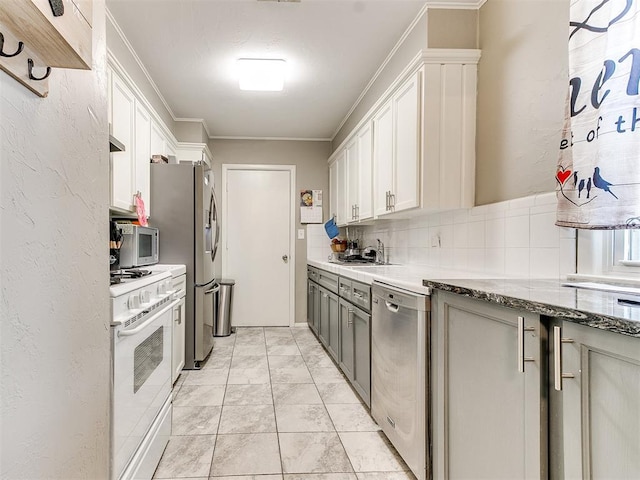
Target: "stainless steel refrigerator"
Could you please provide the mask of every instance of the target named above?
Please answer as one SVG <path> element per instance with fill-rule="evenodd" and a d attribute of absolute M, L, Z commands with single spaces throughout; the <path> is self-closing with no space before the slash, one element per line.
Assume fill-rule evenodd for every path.
<path fill-rule="evenodd" d="M 198 369 L 213 348 L 214 294 L 218 288 L 214 274 L 214 263 L 219 237 L 219 224 L 211 171 L 204 165 L 180 164 L 160 164 L 151 164 L 150 224 L 160 229 L 159 262 L 165 264 L 185 264 L 187 269 L 185 358 L 185 369 Z"/>

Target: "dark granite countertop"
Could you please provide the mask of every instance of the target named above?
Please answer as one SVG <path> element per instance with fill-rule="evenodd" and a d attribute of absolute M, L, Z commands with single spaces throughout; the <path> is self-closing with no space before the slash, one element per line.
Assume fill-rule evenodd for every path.
<path fill-rule="evenodd" d="M 423 280 L 423 286 L 449 292 L 547 316 L 554 317 L 600 329 L 640 338 L 640 297 L 617 293 L 563 286 L 560 280 L 482 279 L 436 279 L 434 280 Z M 637 306 L 622 305 L 617 301 L 621 298 L 626 299 L 634 299 L 639 302 Z"/>

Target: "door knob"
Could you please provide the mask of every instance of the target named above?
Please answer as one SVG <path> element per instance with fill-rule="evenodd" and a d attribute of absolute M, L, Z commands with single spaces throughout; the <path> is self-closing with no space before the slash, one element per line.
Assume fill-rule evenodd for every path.
<path fill-rule="evenodd" d="M 283 259 L 284 263 L 288 263 L 288 258 L 289 260 L 288 254 L 287 256 L 286 254 L 282 256 L 282 261 Z"/>

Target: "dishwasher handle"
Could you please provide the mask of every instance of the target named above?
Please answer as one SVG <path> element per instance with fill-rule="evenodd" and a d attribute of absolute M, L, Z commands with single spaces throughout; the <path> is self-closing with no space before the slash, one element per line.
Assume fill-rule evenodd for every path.
<path fill-rule="evenodd" d="M 392 312 L 395 313 L 397 313 L 398 312 L 400 307 L 398 304 L 394 304 L 390 302 L 385 300 L 385 304 L 387 309 Z"/>

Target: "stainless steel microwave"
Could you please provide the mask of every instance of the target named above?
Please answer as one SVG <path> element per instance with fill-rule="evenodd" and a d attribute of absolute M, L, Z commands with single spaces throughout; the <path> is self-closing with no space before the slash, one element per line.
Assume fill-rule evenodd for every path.
<path fill-rule="evenodd" d="M 157 228 L 140 226 L 131 224 L 123 224 L 119 223 L 118 226 L 122 231 L 123 236 L 122 245 L 120 251 L 120 268 L 127 268 L 144 266 L 158 263 L 159 255 L 158 247 L 159 243 L 159 231 Z"/>

